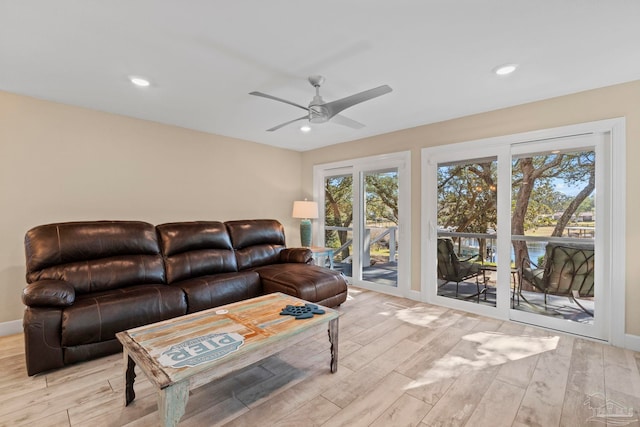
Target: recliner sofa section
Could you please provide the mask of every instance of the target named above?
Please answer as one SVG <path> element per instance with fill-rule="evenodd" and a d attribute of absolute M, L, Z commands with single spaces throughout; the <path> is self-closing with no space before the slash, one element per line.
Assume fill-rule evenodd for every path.
<path fill-rule="evenodd" d="M 225 224 L 221 222 L 185 222 L 164 224 L 157 227 L 162 252 L 164 257 L 168 285 L 181 289 L 185 294 L 187 302 L 187 312 L 190 313 L 254 297 L 262 294 L 262 286 L 258 274 L 254 272 L 238 272 L 236 257 Z"/>
<path fill-rule="evenodd" d="M 276 220 L 243 220 L 226 222 L 204 221 L 169 223 L 156 226 L 139 221 L 98 221 L 49 224 L 33 228 L 25 235 L 25 250 L 27 262 L 27 285 L 23 291 L 25 347 L 27 370 L 30 375 L 121 351 L 121 346 L 115 338 L 116 332 L 276 291 L 283 292 L 327 306 L 337 306 L 346 300 L 347 288 L 345 279 L 337 272 L 313 265 L 310 251 L 305 248 L 286 248 L 283 226 Z"/>
<path fill-rule="evenodd" d="M 25 350 L 28 375 L 121 351 L 121 347 L 115 336 L 116 332 L 186 314 L 188 306 L 182 289 L 166 286 L 164 265 L 154 226 L 143 222 L 104 222 L 52 223 L 37 227 L 27 232 L 25 239 L 27 285 L 23 292 L 23 301 L 26 306 L 23 323 L 25 338 Z"/>
<path fill-rule="evenodd" d="M 347 299 L 347 286 L 344 277 L 335 271 L 313 265 L 312 252 L 306 248 L 286 248 L 284 231 L 283 227 L 279 222 L 270 220 L 243 220 L 226 222 L 237 259 L 239 271 L 255 271 L 260 277 L 264 294 L 282 292 L 315 303 L 330 307 L 338 306 Z"/>

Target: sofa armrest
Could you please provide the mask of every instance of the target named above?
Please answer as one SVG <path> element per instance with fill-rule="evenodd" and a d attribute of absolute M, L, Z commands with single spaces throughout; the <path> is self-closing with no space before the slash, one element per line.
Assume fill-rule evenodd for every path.
<path fill-rule="evenodd" d="M 280 253 L 280 259 L 279 259 L 281 263 L 298 263 L 309 264 L 313 262 L 313 255 L 310 249 L 306 248 L 284 248 Z"/>
<path fill-rule="evenodd" d="M 71 306 L 75 300 L 75 290 L 71 284 L 61 280 L 41 280 L 29 284 L 23 289 L 22 300 L 24 304 L 30 307 L 62 307 Z"/>

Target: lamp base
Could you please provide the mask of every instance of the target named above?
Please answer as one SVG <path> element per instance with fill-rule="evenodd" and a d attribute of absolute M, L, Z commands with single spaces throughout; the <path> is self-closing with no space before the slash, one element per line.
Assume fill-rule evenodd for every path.
<path fill-rule="evenodd" d="M 301 245 L 304 247 L 311 247 L 312 236 L 311 221 L 308 219 L 303 219 L 300 223 L 300 229 Z"/>

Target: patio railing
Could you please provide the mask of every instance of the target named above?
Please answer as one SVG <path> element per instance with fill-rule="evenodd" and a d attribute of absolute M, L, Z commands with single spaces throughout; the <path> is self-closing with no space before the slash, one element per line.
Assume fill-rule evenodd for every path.
<path fill-rule="evenodd" d="M 396 262 L 396 258 L 397 254 L 396 249 L 397 243 L 397 226 L 392 226 L 390 227 L 365 227 L 364 245 L 365 249 L 362 261 L 362 266 L 368 266 L 370 263 L 370 257 L 371 247 L 387 236 L 389 236 L 388 240 L 389 252 L 389 262 Z M 341 253 L 341 252 L 353 244 L 353 239 L 351 238 L 334 251 L 334 257 Z M 351 231 L 354 230 L 350 227 L 325 226 L 326 231 Z M 371 229 L 381 230 L 379 229 L 385 229 L 381 233 L 377 234 L 372 240 L 371 235 Z M 341 260 L 341 262 L 350 262 L 352 255 L 349 256 Z"/>
<path fill-rule="evenodd" d="M 477 247 L 471 244 L 463 245 L 463 239 L 486 239 L 487 243 L 486 247 L 492 250 L 493 254 L 487 253 L 482 256 L 486 261 L 488 257 L 495 257 L 495 241 L 497 238 L 497 233 L 470 233 L 447 231 L 440 230 L 436 233 L 438 237 L 447 237 L 458 238 L 456 244 L 458 255 L 464 255 L 469 254 L 471 248 Z M 562 237 L 540 236 L 529 236 L 511 235 L 511 241 L 519 241 L 545 243 L 576 243 L 581 244 L 594 241 L 593 237 Z M 489 261 L 495 261 L 495 259 Z"/>

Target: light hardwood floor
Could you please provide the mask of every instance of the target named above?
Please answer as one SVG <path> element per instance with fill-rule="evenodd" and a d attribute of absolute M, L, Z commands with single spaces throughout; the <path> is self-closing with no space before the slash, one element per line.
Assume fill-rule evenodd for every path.
<path fill-rule="evenodd" d="M 301 345 L 192 392 L 180 426 L 421 426 L 604 426 L 604 422 L 591 418 L 608 402 L 608 410 L 632 410 L 634 421 L 625 425 L 639 425 L 640 395 L 639 353 L 625 350 L 582 339 L 362 290 L 351 287 L 349 300 L 341 306 L 339 368 L 336 374 L 329 373 L 329 343 L 325 332 Z M 123 363 L 121 353 L 33 377 L 26 376 L 22 335 L 0 337 L 0 426 L 154 426 L 159 424 L 155 392 L 140 372 L 136 379 L 136 400 L 128 407 L 124 407 Z"/>

